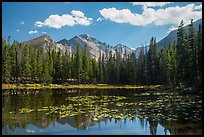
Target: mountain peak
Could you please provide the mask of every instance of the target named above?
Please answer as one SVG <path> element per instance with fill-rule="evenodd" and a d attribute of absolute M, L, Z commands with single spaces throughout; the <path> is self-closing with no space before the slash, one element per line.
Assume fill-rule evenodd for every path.
<path fill-rule="evenodd" d="M 36 38 L 41 38 L 52 39 L 49 35 L 45 34 L 43 35 L 42 35 L 39 37 Z"/>
<path fill-rule="evenodd" d="M 122 44 L 118 44 L 114 47 L 122 48 L 123 47 L 128 47 Z"/>
<path fill-rule="evenodd" d="M 83 34 L 78 36 L 80 37 L 87 40 L 91 40 L 91 37 L 87 34 Z"/>
<path fill-rule="evenodd" d="M 68 41 L 67 39 L 63 39 L 59 41 L 56 43 L 61 43 L 59 44 L 65 45 L 69 42 Z"/>
<path fill-rule="evenodd" d="M 87 34 L 80 34 L 82 35 L 78 35 L 81 37 L 91 37 Z"/>

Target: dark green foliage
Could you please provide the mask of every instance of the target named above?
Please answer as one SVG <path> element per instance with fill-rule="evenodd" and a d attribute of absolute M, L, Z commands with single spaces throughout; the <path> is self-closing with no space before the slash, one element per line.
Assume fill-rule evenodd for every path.
<path fill-rule="evenodd" d="M 170 82 L 169 80 L 169 85 L 176 85 L 176 44 L 175 41 L 173 46 L 170 42 L 169 47 L 167 51 L 167 65 L 169 72 Z"/>
<path fill-rule="evenodd" d="M 37 82 L 40 82 L 41 84 L 43 77 L 42 78 L 43 67 L 42 54 L 43 52 L 40 50 L 38 50 L 37 55 L 37 75 L 38 77 Z"/>
<path fill-rule="evenodd" d="M 83 68 L 82 70 L 82 65 L 83 61 L 82 63 L 82 57 L 80 49 L 80 45 L 77 45 L 76 55 L 75 60 L 75 64 L 74 69 L 76 69 L 76 72 L 75 75 L 76 73 L 75 78 L 79 79 L 78 80 L 78 83 L 80 83 L 82 76 Z"/>
<path fill-rule="evenodd" d="M 82 60 L 82 73 L 81 71 L 82 75 L 82 82 L 83 80 L 86 84 L 89 78 L 89 57 L 87 49 L 87 48 L 86 44 L 83 51 Z"/>
<path fill-rule="evenodd" d="M 33 55 L 31 59 L 32 73 L 31 72 L 32 81 L 35 83 L 37 80 L 38 75 L 37 68 L 37 64 L 38 66 L 37 62 L 37 58 L 38 52 L 36 48 L 35 47 Z"/>
<path fill-rule="evenodd" d="M 136 79 L 136 59 L 134 53 L 130 54 L 130 56 L 128 58 L 127 71 L 128 69 L 128 83 L 131 84 L 137 84 L 135 83 Z"/>
<path fill-rule="evenodd" d="M 144 47 L 140 52 L 138 58 L 135 57 L 134 52 L 126 57 L 122 57 L 118 51 L 110 51 L 109 53 L 103 54 L 99 50 L 100 55 L 98 59 L 95 59 L 90 56 L 86 45 L 81 52 L 79 44 L 77 47 L 76 53 L 66 51 L 56 50 L 56 47 L 47 51 L 27 45 L 23 45 L 15 41 L 10 45 L 10 36 L 7 41 L 2 39 L 2 83 L 42 83 L 46 84 L 53 83 L 61 84 L 74 83 L 95 83 L 118 84 L 128 84 L 147 85 L 158 84 L 170 86 L 192 86 L 201 87 L 202 81 L 202 27 L 200 24 L 198 32 L 195 31 L 192 19 L 189 27 L 189 31 L 184 30 L 184 23 L 182 20 L 178 28 L 177 41 L 158 51 L 156 43 L 156 38 L 152 37 L 150 43 L 149 51 Z"/>
<path fill-rule="evenodd" d="M 197 82 L 195 82 L 199 85 L 203 84 L 202 83 L 202 27 L 203 26 L 199 25 L 199 31 L 198 31 L 196 40 L 197 42 L 197 50 L 195 51 L 197 51 L 196 55 L 197 55 L 196 59 L 197 63 Z"/>
<path fill-rule="evenodd" d="M 3 55 L 2 62 L 2 82 L 5 83 L 10 83 L 11 79 L 11 66 L 10 62 L 11 60 L 10 55 L 8 50 L 8 46 L 7 46 L 5 41 L 3 39 L 2 44 L 2 53 L 3 51 L 2 57 Z"/>
<path fill-rule="evenodd" d="M 31 47 L 27 45 L 25 45 L 23 56 L 21 63 L 20 72 L 21 79 L 23 83 L 29 83 L 31 80 L 32 67 L 31 64 Z"/>
<path fill-rule="evenodd" d="M 159 75 L 160 79 L 159 77 L 160 83 L 162 83 L 162 85 L 169 85 L 171 84 L 170 81 L 171 83 L 170 78 L 170 72 L 168 64 L 168 50 L 165 48 L 163 48 L 160 53 L 159 56 L 159 73 L 160 71 Z"/>
<path fill-rule="evenodd" d="M 149 80 L 149 84 L 159 84 L 159 63 L 158 56 L 158 52 L 156 44 L 156 38 L 153 38 L 153 36 L 150 42 L 150 48 L 147 55 L 148 57 L 148 63 L 149 77 L 148 75 Z"/>

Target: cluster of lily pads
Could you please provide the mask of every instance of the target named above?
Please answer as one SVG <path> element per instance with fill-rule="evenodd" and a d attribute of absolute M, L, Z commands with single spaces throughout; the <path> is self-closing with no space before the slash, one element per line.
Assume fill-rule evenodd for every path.
<path fill-rule="evenodd" d="M 158 120 L 176 121 L 179 120 L 191 120 L 197 121 L 201 120 L 202 110 L 202 102 L 199 96 L 192 98 L 190 98 L 187 96 L 184 97 L 179 95 L 176 93 L 171 93 L 151 92 L 153 93 L 146 92 L 148 93 L 135 94 L 132 96 L 127 97 L 123 96 L 106 96 L 108 95 L 100 96 L 74 96 L 66 97 L 63 105 L 57 106 L 46 106 L 39 108 L 35 110 L 33 109 L 25 108 L 19 109 L 19 112 L 23 114 L 30 113 L 34 111 L 45 113 L 47 115 L 55 115 L 61 118 L 70 117 L 77 115 L 84 115 L 87 117 L 91 118 L 92 121 L 98 121 L 104 118 L 111 118 L 118 119 L 129 118 L 131 119 L 137 117 L 155 121 Z M 152 98 L 143 99 L 145 98 L 140 99 L 141 96 L 146 97 L 157 96 L 157 98 L 151 99 Z"/>
<path fill-rule="evenodd" d="M 25 108 L 21 108 L 23 109 L 19 109 L 19 112 L 23 114 L 29 113 L 35 111 L 33 109 Z"/>

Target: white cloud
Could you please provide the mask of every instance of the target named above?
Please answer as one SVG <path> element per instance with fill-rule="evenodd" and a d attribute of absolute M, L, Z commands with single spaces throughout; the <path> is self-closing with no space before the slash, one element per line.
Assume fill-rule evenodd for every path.
<path fill-rule="evenodd" d="M 202 4 L 201 4 L 197 6 L 194 6 L 194 10 L 201 10 L 202 8 Z"/>
<path fill-rule="evenodd" d="M 72 10 L 71 13 L 73 16 L 82 17 L 84 17 L 84 13 L 80 11 L 76 10 Z"/>
<path fill-rule="evenodd" d="M 64 26 L 68 26 L 81 25 L 87 26 L 91 24 L 92 18 L 87 18 L 84 14 L 83 12 L 76 10 L 72 10 L 71 12 L 71 16 L 70 14 L 65 14 L 61 15 L 61 16 L 57 14 L 53 15 L 50 15 L 44 22 L 38 21 L 35 22 L 35 26 L 42 27 L 47 26 L 53 28 L 59 29 Z"/>
<path fill-rule="evenodd" d="M 15 31 L 19 32 L 21 30 L 18 29 Z"/>
<path fill-rule="evenodd" d="M 48 33 L 43 31 L 43 32 L 41 33 L 46 34 Z"/>
<path fill-rule="evenodd" d="M 99 17 L 98 19 L 97 17 L 97 22 L 103 21 L 103 18 Z"/>
<path fill-rule="evenodd" d="M 26 22 L 22 21 L 18 24 L 24 25 L 25 23 Z"/>
<path fill-rule="evenodd" d="M 43 24 L 45 24 L 40 21 L 36 21 L 35 24 L 35 25 L 39 27 L 43 27 Z"/>
<path fill-rule="evenodd" d="M 39 32 L 36 30 L 32 30 L 27 33 L 31 34 L 35 34 Z"/>
<path fill-rule="evenodd" d="M 161 7 L 171 3 L 173 2 L 130 2 L 134 5 L 140 5 L 144 6 L 153 7 L 160 6 Z"/>
<path fill-rule="evenodd" d="M 115 8 L 109 8 L 107 9 L 105 8 L 99 11 L 101 15 L 105 18 L 117 23 L 128 23 L 135 26 L 145 26 L 145 25 L 153 23 L 153 24 L 158 25 L 172 24 L 177 25 L 179 24 L 181 20 L 184 20 L 185 25 L 186 24 L 190 22 L 190 19 L 196 20 L 202 18 L 202 11 L 194 11 L 195 7 L 198 8 L 193 4 L 188 4 L 188 5 L 181 7 L 180 6 L 170 7 L 163 9 L 158 9 L 156 10 L 152 8 L 146 7 L 148 6 L 143 6 L 143 10 L 141 14 L 133 13 L 128 9 L 125 9 L 119 10 Z"/>
<path fill-rule="evenodd" d="M 174 25 L 173 25 L 168 29 L 167 33 L 169 33 L 174 30 L 178 29 L 178 26 Z"/>

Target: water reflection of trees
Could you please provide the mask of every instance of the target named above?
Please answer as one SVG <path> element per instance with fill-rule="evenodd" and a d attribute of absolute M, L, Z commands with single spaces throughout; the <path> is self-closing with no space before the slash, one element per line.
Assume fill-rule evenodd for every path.
<path fill-rule="evenodd" d="M 65 99 L 67 96 L 96 95 L 100 96 L 107 95 L 119 95 L 119 92 L 99 92 L 96 90 L 89 91 L 63 90 L 58 91 L 58 90 L 43 91 L 43 90 L 36 91 L 30 90 L 13 90 L 11 91 L 7 91 L 2 94 L 2 127 L 6 133 L 8 129 L 13 132 L 14 132 L 17 127 L 26 128 L 27 124 L 32 124 L 37 126 L 41 128 L 47 128 L 48 126 L 56 121 L 62 124 L 68 124 L 75 128 L 80 129 L 86 129 L 97 124 L 98 122 L 92 122 L 91 118 L 93 114 L 98 112 L 91 113 L 87 116 L 83 115 L 84 114 L 73 116 L 74 117 L 64 118 L 60 119 L 60 118 L 54 115 L 46 115 L 43 113 L 35 111 L 31 113 L 27 114 L 22 114 L 24 115 L 18 113 L 19 108 L 30 108 L 35 109 L 40 108 L 44 106 L 58 106 L 64 104 L 66 104 Z M 147 123 L 149 123 L 150 134 L 155 135 L 157 134 L 157 130 L 158 124 L 164 127 L 164 132 L 166 135 L 169 131 L 170 134 L 179 134 L 186 133 L 177 125 L 161 120 L 159 121 L 150 118 L 147 120 L 144 118 L 139 118 L 141 128 L 147 127 Z M 125 125 L 127 121 L 125 118 L 123 123 L 119 119 L 114 119 L 114 122 L 117 123 L 120 121 L 120 123 Z M 112 118 L 102 118 L 101 122 L 107 122 L 107 120 L 112 121 Z M 193 129 L 201 129 L 202 125 L 201 123 L 201 127 L 195 127 L 195 125 L 188 125 Z M 131 96 L 133 92 L 123 92 L 122 95 L 127 95 Z M 136 120 L 133 117 L 132 120 Z M 99 121 L 99 127 L 100 129 L 100 123 Z M 183 126 L 182 123 L 180 126 Z"/>

